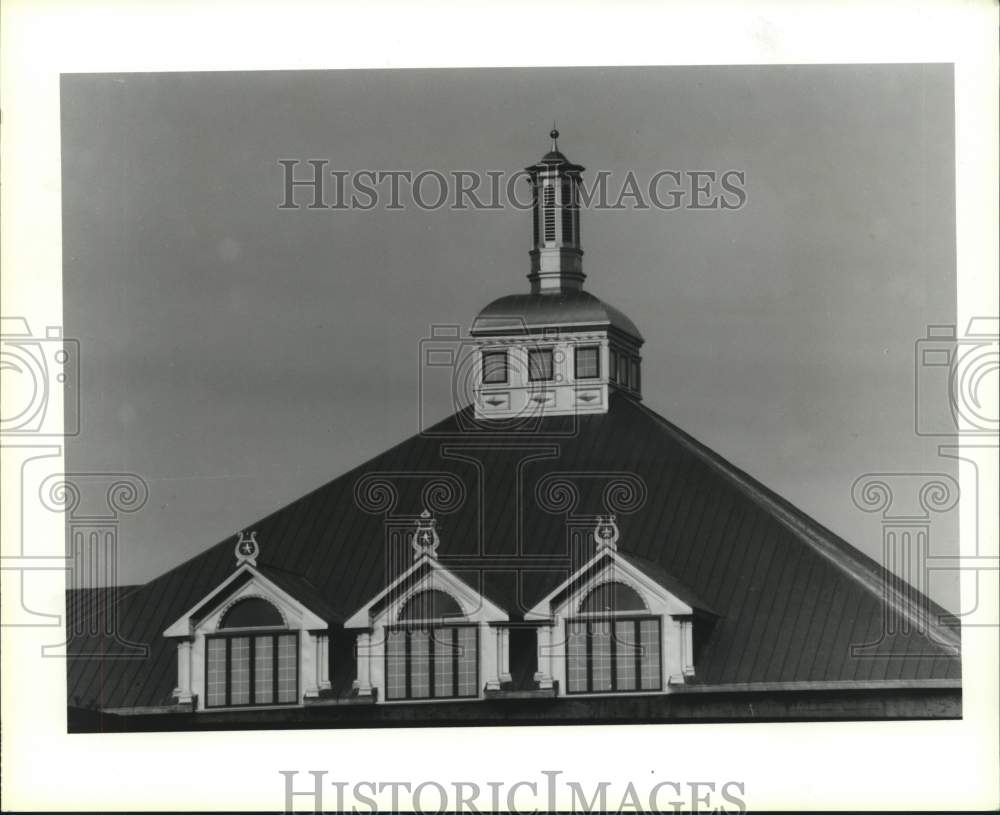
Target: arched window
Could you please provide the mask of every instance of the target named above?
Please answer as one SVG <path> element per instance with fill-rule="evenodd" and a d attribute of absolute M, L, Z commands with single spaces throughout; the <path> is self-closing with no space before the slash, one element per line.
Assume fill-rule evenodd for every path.
<path fill-rule="evenodd" d="M 566 620 L 566 672 L 568 693 L 603 693 L 657 691 L 662 690 L 661 651 L 661 617 L 650 614 L 641 597 L 633 588 L 619 581 L 608 581 L 593 588 L 583 599 L 578 610 L 583 617 Z"/>
<path fill-rule="evenodd" d="M 475 698 L 479 691 L 478 626 L 465 622 L 461 607 L 452 596 L 440 590 L 431 589 L 417 593 L 407 600 L 400 611 L 396 625 L 389 628 L 386 635 L 386 696 L 388 700 L 443 698 Z"/>
<path fill-rule="evenodd" d="M 429 589 L 418 593 L 409 598 L 401 609 L 398 617 L 399 621 L 422 620 L 431 620 L 450 617 L 451 618 L 464 616 L 461 608 L 452 596 L 442 591 L 434 589 Z"/>
<path fill-rule="evenodd" d="M 294 704 L 299 701 L 298 664 L 299 653 L 298 632 L 253 632 L 245 629 L 285 628 L 286 624 L 281 614 L 273 604 L 259 597 L 248 597 L 234 603 L 223 615 L 217 634 L 206 637 L 205 681 L 206 707 L 248 706 Z"/>
<path fill-rule="evenodd" d="M 580 613 L 614 613 L 634 611 L 645 611 L 647 607 L 641 597 L 633 588 L 619 581 L 609 581 L 599 585 L 590 592 L 582 601 L 579 608 Z"/>
<path fill-rule="evenodd" d="M 258 597 L 251 597 L 236 601 L 225 613 L 220 624 L 219 628 L 279 627 L 284 625 L 284 621 L 279 611 L 270 602 Z"/>

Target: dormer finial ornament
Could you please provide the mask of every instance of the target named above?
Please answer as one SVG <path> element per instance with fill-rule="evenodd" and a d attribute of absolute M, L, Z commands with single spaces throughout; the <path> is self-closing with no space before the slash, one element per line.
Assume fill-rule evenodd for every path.
<path fill-rule="evenodd" d="M 617 542 L 620 536 L 620 532 L 616 523 L 616 516 L 613 514 L 606 517 L 602 516 L 598 516 L 598 521 L 593 534 L 598 551 L 603 548 L 607 548 L 613 551 L 617 550 Z"/>
<path fill-rule="evenodd" d="M 440 540 L 436 528 L 436 519 L 433 518 L 428 510 L 424 509 L 416 523 L 417 527 L 411 540 L 411 544 L 415 552 L 414 560 L 417 560 L 425 554 L 436 559 Z"/>
<path fill-rule="evenodd" d="M 256 539 L 256 531 L 251 531 L 248 538 L 244 531 L 240 531 L 238 537 L 235 549 L 235 554 L 238 566 L 245 563 L 255 567 L 256 559 L 259 553 L 260 549 Z"/>

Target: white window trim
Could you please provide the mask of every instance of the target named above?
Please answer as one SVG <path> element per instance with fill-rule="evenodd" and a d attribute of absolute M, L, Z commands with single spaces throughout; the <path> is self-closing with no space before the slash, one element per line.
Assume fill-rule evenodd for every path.
<path fill-rule="evenodd" d="M 255 597 L 273 604 L 286 623 L 282 628 L 271 627 L 259 630 L 271 633 L 280 631 L 297 632 L 299 636 L 298 661 L 298 676 L 299 694 L 295 703 L 282 703 L 279 707 L 302 706 L 305 699 L 319 696 L 321 692 L 330 688 L 328 623 L 249 564 L 244 564 L 165 630 L 162 636 L 177 640 L 177 665 L 178 677 L 174 695 L 180 705 L 195 703 L 195 710 L 217 712 L 240 709 L 236 707 L 205 707 L 205 661 L 207 657 L 206 635 L 246 632 L 256 630 L 219 628 L 225 613 L 238 601 Z M 211 597 L 226 589 L 242 574 L 248 574 L 250 579 L 222 600 L 197 623 L 191 618 Z"/>
<path fill-rule="evenodd" d="M 476 624 L 479 631 L 479 686 L 476 698 L 484 698 L 486 690 L 499 689 L 502 683 L 511 681 L 509 665 L 509 632 L 507 627 L 496 623 L 509 622 L 509 615 L 434 559 L 424 555 L 385 589 L 374 597 L 346 621 L 345 629 L 359 629 L 357 644 L 358 673 L 353 685 L 359 696 L 370 696 L 379 704 L 409 704 L 446 703 L 450 701 L 467 701 L 473 697 L 387 700 L 384 665 L 386 628 L 399 624 L 398 615 L 409 599 L 424 590 L 438 590 L 450 595 L 462 609 L 463 618 L 448 617 L 424 621 L 431 624 Z M 429 571 L 375 614 L 371 609 L 418 571 L 426 566 Z"/>
<path fill-rule="evenodd" d="M 538 627 L 538 670 L 534 677 L 540 688 L 547 689 L 557 688 L 559 696 L 585 697 L 615 695 L 654 695 L 671 692 L 671 686 L 682 683 L 695 672 L 692 660 L 693 647 L 691 619 L 695 610 L 641 570 L 619 556 L 616 550 L 602 548 L 592 559 L 554 589 L 525 615 L 525 619 L 547 623 Z M 635 590 L 648 609 L 640 614 L 659 617 L 661 634 L 661 689 L 653 691 L 607 691 L 567 694 L 565 629 L 567 620 L 593 618 L 601 615 L 579 612 L 580 604 L 592 590 L 606 582 L 620 582 Z M 579 579 L 579 575 L 591 569 L 605 559 L 606 563 L 585 582 L 555 603 L 555 599 Z M 633 616 L 638 612 L 621 612 L 623 617 Z"/>

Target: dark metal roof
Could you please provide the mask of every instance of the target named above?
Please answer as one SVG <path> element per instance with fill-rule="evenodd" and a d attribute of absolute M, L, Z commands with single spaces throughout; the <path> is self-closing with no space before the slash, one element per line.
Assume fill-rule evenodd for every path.
<path fill-rule="evenodd" d="M 493 301 L 480 311 L 474 321 L 471 333 L 475 336 L 485 335 L 495 332 L 508 332 L 512 330 L 530 330 L 547 326 L 611 326 L 642 342 L 642 336 L 635 324 L 623 313 L 588 292 L 571 290 L 548 293 L 508 295 Z"/>
<path fill-rule="evenodd" d="M 473 586 L 479 585 L 516 620 L 592 557 L 594 516 L 615 512 L 621 529 L 618 551 L 644 559 L 695 594 L 718 615 L 697 659 L 696 685 L 774 682 L 869 682 L 960 678 L 960 660 L 941 640 L 958 644 L 958 632 L 934 625 L 935 638 L 902 633 L 900 603 L 890 594 L 886 614 L 896 628 L 885 631 L 881 567 L 740 470 L 638 402 L 615 393 L 608 414 L 547 418 L 523 433 L 474 424 L 463 410 L 254 524 L 261 546 L 260 565 L 304 577 L 332 607 L 347 613 L 363 605 L 413 562 L 409 539 L 417 515 L 426 505 L 438 520 L 440 562 Z M 69 698 L 82 706 L 127 707 L 165 703 L 175 684 L 175 645 L 162 638 L 161 631 L 233 572 L 232 539 L 228 539 L 116 601 L 113 612 L 119 639 L 150 646 L 148 658 L 109 659 L 127 649 L 110 637 L 73 638 L 68 663 Z M 851 645 L 866 645 L 864 653 L 852 653 Z M 931 602 L 931 613 L 945 613 Z"/>

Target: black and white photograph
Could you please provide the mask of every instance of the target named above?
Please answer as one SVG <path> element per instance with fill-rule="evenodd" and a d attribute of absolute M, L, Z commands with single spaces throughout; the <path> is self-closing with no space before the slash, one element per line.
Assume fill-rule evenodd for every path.
<path fill-rule="evenodd" d="M 960 114 L 970 88 L 954 59 L 573 64 L 525 63 L 252 67 L 180 61 L 162 69 L 116 69 L 109 59 L 50 74 L 47 142 L 55 164 L 36 176 L 59 240 L 36 259 L 56 270 L 52 287 L 23 262 L 35 215 L 5 197 L 4 238 L 19 250 L 17 269 L 4 262 L 3 356 L 5 724 L 12 705 L 8 670 L 28 682 L 30 657 L 55 684 L 45 707 L 65 763 L 82 750 L 175 767 L 244 748 L 266 794 L 191 796 L 190 808 L 305 810 L 743 811 L 782 803 L 708 746 L 725 740 L 754 767 L 785 751 L 829 750 L 854 767 L 881 737 L 917 744 L 951 728 L 997 729 L 981 712 L 994 681 L 997 629 L 996 473 L 1000 363 L 996 267 L 967 276 L 970 244 L 985 259 L 997 248 L 966 224 L 970 197 L 984 192 L 981 227 L 996 210 L 996 172 L 971 191 Z M 790 808 L 891 807 L 911 798 L 874 779 L 901 772 L 865 762 L 856 799 L 791 784 Z M 967 735 L 966 769 L 982 780 L 977 802 L 996 792 L 996 752 Z M 179 790 L 137 803 L 138 771 L 98 809 L 182 808 Z M 525 13 L 524 36 L 543 49 L 555 17 L 572 30 L 570 7 Z M 31 159 L 11 171 L 22 130 L 5 155 L 6 188 L 24 190 Z M 437 743 L 472 762 L 424 770 Z M 606 750 L 616 754 L 606 776 L 588 762 Z M 760 17 L 753 46 L 778 34 Z M 111 757 L 97 773 L 128 775 Z M 48 809 L 74 807 L 34 790 Z M 4 94 L 21 105 L 30 82 Z M 976 161 L 996 153 L 977 141 Z"/>

